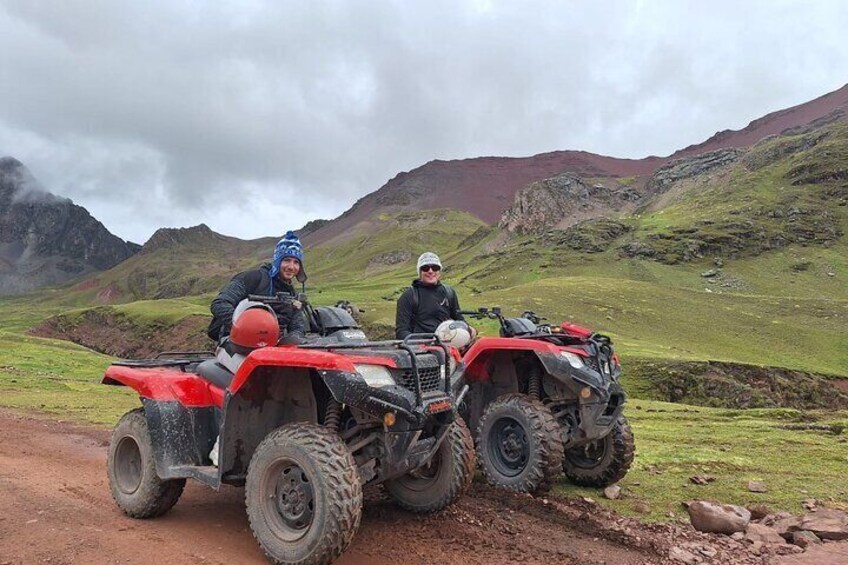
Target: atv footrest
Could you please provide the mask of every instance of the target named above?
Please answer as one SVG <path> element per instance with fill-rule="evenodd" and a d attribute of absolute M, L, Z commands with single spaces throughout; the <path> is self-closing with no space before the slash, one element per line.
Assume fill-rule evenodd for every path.
<path fill-rule="evenodd" d="M 168 478 L 192 478 L 204 483 L 216 489 L 220 487 L 219 469 L 214 466 L 187 466 L 178 466 L 170 467 Z"/>

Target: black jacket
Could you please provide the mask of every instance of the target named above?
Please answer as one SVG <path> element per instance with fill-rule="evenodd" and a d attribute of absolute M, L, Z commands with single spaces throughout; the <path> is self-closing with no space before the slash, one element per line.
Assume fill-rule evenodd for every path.
<path fill-rule="evenodd" d="M 396 337 L 400 340 L 413 333 L 433 333 L 439 324 L 446 320 L 465 320 L 462 316 L 456 293 L 452 288 L 439 282 L 435 285 L 426 285 L 416 278 L 410 288 L 406 289 L 397 302 L 396 319 Z"/>
<path fill-rule="evenodd" d="M 206 334 L 215 341 L 229 334 L 232 323 L 233 314 L 237 305 L 251 294 L 262 295 L 273 295 L 278 292 L 288 292 L 294 295 L 295 291 L 291 284 L 286 283 L 278 276 L 274 278 L 272 288 L 270 273 L 271 264 L 263 264 L 257 269 L 243 272 L 235 275 L 212 302 L 210 307 L 213 317 Z M 277 315 L 278 321 L 288 343 L 297 343 L 304 338 L 306 329 L 305 318 L 301 309 L 297 309 L 288 304 L 273 307 Z"/>

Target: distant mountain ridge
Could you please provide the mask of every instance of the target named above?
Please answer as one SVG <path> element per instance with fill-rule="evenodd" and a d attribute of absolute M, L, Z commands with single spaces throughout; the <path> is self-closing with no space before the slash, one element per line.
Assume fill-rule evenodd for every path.
<path fill-rule="evenodd" d="M 521 158 L 483 157 L 449 161 L 431 161 L 411 171 L 399 173 L 376 191 L 360 199 L 347 212 L 332 220 L 326 221 L 306 235 L 306 241 L 313 245 L 326 243 L 342 236 L 352 228 L 376 214 L 444 208 L 449 208 L 469 212 L 489 224 L 498 223 L 505 211 L 516 204 L 516 195 L 528 185 L 566 173 L 573 173 L 587 179 L 624 179 L 638 188 L 657 170 L 678 160 L 717 150 L 749 147 L 766 137 L 787 132 L 798 133 L 809 127 L 815 127 L 836 121 L 848 120 L 848 85 L 811 101 L 787 109 L 776 111 L 754 120 L 741 130 L 723 130 L 701 143 L 691 145 L 666 157 L 649 156 L 642 159 L 621 159 L 579 151 L 559 151 Z"/>
<path fill-rule="evenodd" d="M 0 295 L 27 292 L 43 286 L 56 285 L 91 272 L 109 269 L 136 253 L 141 247 L 136 244 L 124 241 L 111 233 L 82 207 L 65 198 L 58 197 L 41 188 L 23 164 L 11 157 L 2 157 L 0 161 Z"/>

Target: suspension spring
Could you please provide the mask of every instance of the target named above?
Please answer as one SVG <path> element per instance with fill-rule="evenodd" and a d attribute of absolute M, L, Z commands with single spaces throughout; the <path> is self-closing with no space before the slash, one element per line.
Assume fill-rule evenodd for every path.
<path fill-rule="evenodd" d="M 541 395 L 541 377 L 538 373 L 534 373 L 529 377 L 528 384 L 528 395 L 534 399 L 539 400 Z"/>
<path fill-rule="evenodd" d="M 324 421 L 324 426 L 331 429 L 334 431 L 338 431 L 341 422 L 342 408 L 341 404 L 336 400 L 331 398 L 327 403 Z"/>

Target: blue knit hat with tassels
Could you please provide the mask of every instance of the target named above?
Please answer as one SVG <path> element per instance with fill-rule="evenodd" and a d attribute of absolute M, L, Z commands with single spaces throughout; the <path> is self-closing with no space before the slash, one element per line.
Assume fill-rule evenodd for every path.
<path fill-rule="evenodd" d="M 276 245 L 271 268 L 270 274 L 273 279 L 280 271 L 280 267 L 283 259 L 287 257 L 293 257 L 299 261 L 301 268 L 296 277 L 299 282 L 303 283 L 307 280 L 307 276 L 305 272 L 303 257 L 303 248 L 299 238 L 295 235 L 293 231 L 288 231 Z"/>

